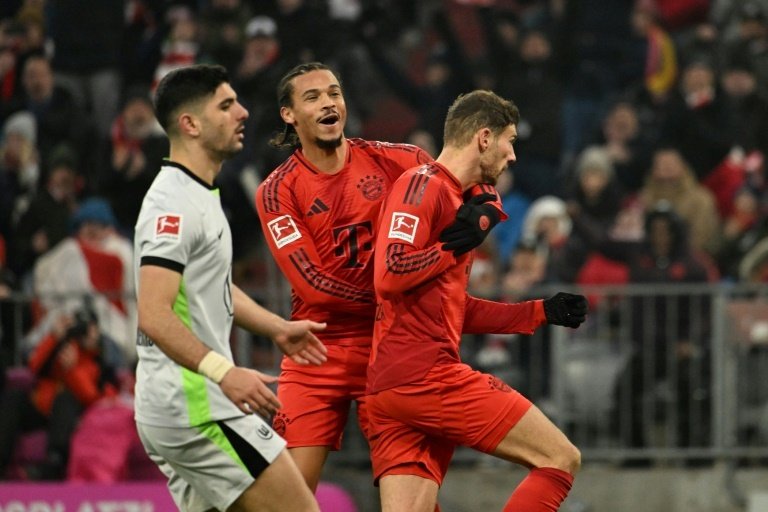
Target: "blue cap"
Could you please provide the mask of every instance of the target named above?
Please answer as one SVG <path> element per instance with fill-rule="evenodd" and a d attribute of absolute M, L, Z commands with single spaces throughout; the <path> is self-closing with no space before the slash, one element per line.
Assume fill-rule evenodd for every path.
<path fill-rule="evenodd" d="M 116 226 L 117 222 L 111 207 L 104 198 L 92 197 L 83 202 L 73 216 L 71 222 L 74 230 L 78 230 L 83 222 L 93 222 L 102 224 L 106 226 Z"/>

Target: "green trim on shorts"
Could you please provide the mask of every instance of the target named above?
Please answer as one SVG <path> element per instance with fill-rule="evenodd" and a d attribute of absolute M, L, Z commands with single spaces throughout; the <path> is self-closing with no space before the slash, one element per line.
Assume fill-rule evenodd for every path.
<path fill-rule="evenodd" d="M 210 406 L 208 398 L 206 378 L 204 376 L 183 367 L 181 367 L 182 375 L 182 386 L 187 402 L 187 409 L 190 425 L 197 425 L 210 422 L 211 420 Z M 192 330 L 192 321 L 189 309 L 184 279 L 182 278 L 178 292 L 173 307 L 173 311 L 182 322 L 188 329 Z"/>
<path fill-rule="evenodd" d="M 205 424 L 196 426 L 195 428 L 221 449 L 225 453 L 230 456 L 233 460 L 247 472 L 250 472 L 240 457 L 237 453 L 219 425 L 215 422 L 210 422 Z"/>

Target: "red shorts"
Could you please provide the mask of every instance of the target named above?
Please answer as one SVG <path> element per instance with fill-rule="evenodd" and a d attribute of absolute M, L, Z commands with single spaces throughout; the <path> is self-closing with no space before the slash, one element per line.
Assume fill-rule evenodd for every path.
<path fill-rule="evenodd" d="M 415 475 L 432 480 L 441 485 L 456 446 L 468 446 L 486 453 L 491 453 L 531 406 L 531 402 L 496 377 L 473 370 L 467 365 L 458 363 L 433 367 L 421 382 L 400 386 L 368 396 L 368 416 L 370 423 L 369 441 L 375 482 L 385 475 Z"/>
<path fill-rule="evenodd" d="M 283 359 L 278 383 L 277 394 L 282 406 L 273 419 L 273 427 L 277 433 L 286 439 L 289 448 L 308 446 L 329 446 L 334 450 L 339 450 L 352 400 L 357 401 L 357 413 L 362 433 L 367 436 L 368 428 L 367 411 L 365 401 L 366 373 L 370 349 L 366 346 L 350 346 L 328 345 L 327 361 L 322 366 L 298 365 L 287 357 Z"/>

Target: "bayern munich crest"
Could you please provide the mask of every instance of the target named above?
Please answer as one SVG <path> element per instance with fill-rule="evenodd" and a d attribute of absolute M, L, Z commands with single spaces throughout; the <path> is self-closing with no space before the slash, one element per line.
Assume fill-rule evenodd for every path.
<path fill-rule="evenodd" d="M 372 175 L 367 175 L 359 181 L 357 187 L 366 199 L 372 201 L 379 199 L 384 192 L 384 181 L 380 176 Z"/>
<path fill-rule="evenodd" d="M 272 425 L 273 430 L 280 436 L 285 436 L 287 425 L 291 421 L 286 414 L 281 412 L 277 412 L 273 420 Z"/>

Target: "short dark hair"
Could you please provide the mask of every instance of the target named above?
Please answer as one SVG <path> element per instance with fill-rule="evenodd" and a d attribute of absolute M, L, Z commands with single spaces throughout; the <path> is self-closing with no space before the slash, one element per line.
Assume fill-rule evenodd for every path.
<path fill-rule="evenodd" d="M 201 99 L 214 94 L 218 87 L 223 83 L 229 83 L 229 76 L 224 66 L 200 64 L 181 68 L 172 71 L 163 77 L 156 89 L 154 101 L 155 114 L 159 122 L 167 134 L 175 133 L 174 117 L 180 108 Z"/>
<path fill-rule="evenodd" d="M 519 121 L 519 110 L 513 102 L 502 98 L 491 91 L 483 90 L 476 90 L 467 94 L 460 95 L 449 108 L 444 127 L 444 144 L 461 147 L 469 143 L 476 132 L 483 128 L 488 128 L 497 136 L 510 125 L 517 125 Z"/>
<path fill-rule="evenodd" d="M 281 79 L 277 87 L 277 98 L 279 108 L 293 106 L 292 100 L 292 96 L 294 89 L 293 80 L 297 77 L 313 71 L 326 70 L 331 72 L 337 79 L 341 83 L 340 79 L 337 75 L 329 66 L 319 62 L 301 63 L 288 71 Z M 292 149 L 300 146 L 300 142 L 294 128 L 290 125 L 286 124 L 283 131 L 276 134 L 269 142 L 271 146 L 280 149 Z"/>

